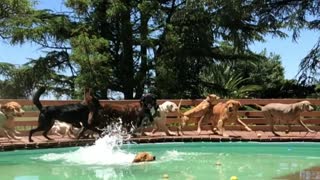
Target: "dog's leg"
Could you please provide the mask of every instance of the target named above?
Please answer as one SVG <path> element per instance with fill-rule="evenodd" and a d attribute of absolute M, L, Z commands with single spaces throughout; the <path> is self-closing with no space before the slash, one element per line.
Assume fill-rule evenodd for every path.
<path fill-rule="evenodd" d="M 14 133 L 16 134 L 20 134 L 22 133 L 16 130 L 14 130 Z"/>
<path fill-rule="evenodd" d="M 205 117 L 205 115 L 203 115 L 198 122 L 197 127 L 197 134 L 200 135 L 201 133 L 201 126 L 202 122 Z"/>
<path fill-rule="evenodd" d="M 166 126 L 165 131 L 166 135 L 169 136 L 177 136 L 177 134 L 173 132 L 171 132 Z"/>
<path fill-rule="evenodd" d="M 12 139 L 12 138 L 6 129 L 3 129 L 3 133 L 8 139 Z"/>
<path fill-rule="evenodd" d="M 15 131 L 15 129 L 7 128 L 9 129 L 4 129 L 4 132 L 6 136 L 10 139 L 19 140 L 21 140 L 21 137 L 16 136 Z"/>
<path fill-rule="evenodd" d="M 66 130 L 66 133 L 69 138 L 72 138 L 71 133 L 72 135 L 71 128 L 72 127 L 68 127 Z"/>
<path fill-rule="evenodd" d="M 177 134 L 178 132 L 178 136 L 184 136 L 184 134 L 183 129 L 185 125 L 184 124 L 186 123 L 182 122 L 179 126 L 178 129 Z"/>
<path fill-rule="evenodd" d="M 80 139 L 78 138 L 80 134 L 84 128 L 82 125 L 80 128 L 78 128 L 75 132 L 73 128 L 74 128 L 73 126 L 70 130 L 70 132 L 73 134 L 74 138 Z"/>
<path fill-rule="evenodd" d="M 237 118 L 237 122 L 243 126 L 244 126 L 247 131 L 252 131 L 252 129 L 247 126 L 244 122 L 239 119 L 241 118 Z"/>
<path fill-rule="evenodd" d="M 50 130 L 51 129 L 48 129 L 44 130 L 43 134 L 42 134 L 45 138 L 49 140 L 54 140 L 52 138 L 48 137 L 48 133 Z"/>
<path fill-rule="evenodd" d="M 268 121 L 270 122 L 270 129 L 272 133 L 276 136 L 280 136 L 279 134 L 275 132 L 275 128 L 274 125 L 275 127 L 275 122 L 276 120 L 269 111 L 264 111 L 263 114 L 264 114 L 264 118 Z"/>
<path fill-rule="evenodd" d="M 288 121 L 287 126 L 288 124 L 288 129 L 285 131 L 287 135 L 291 130 L 291 125 Z"/>
<path fill-rule="evenodd" d="M 95 127 L 90 126 L 90 127 L 87 128 L 93 132 L 91 133 L 96 132 L 99 136 L 101 139 L 103 131 L 98 129 Z"/>
<path fill-rule="evenodd" d="M 178 135 L 175 133 L 170 131 L 168 127 L 166 125 L 165 121 L 161 121 L 161 123 L 160 121 L 158 125 L 157 123 L 157 127 L 164 130 L 165 134 L 168 136 L 174 136 Z"/>
<path fill-rule="evenodd" d="M 54 140 L 52 138 L 48 137 L 48 134 L 54 124 L 54 120 L 49 121 L 52 123 L 48 125 L 50 126 L 45 127 L 44 130 L 43 135 L 46 139 L 50 140 Z"/>
<path fill-rule="evenodd" d="M 67 135 L 69 138 L 70 136 L 70 126 L 68 126 L 64 128 L 64 131 L 61 137 L 63 138 Z"/>
<path fill-rule="evenodd" d="M 153 130 L 152 128 L 151 134 L 154 135 L 156 131 L 160 130 L 159 129 L 159 126 L 157 125 L 157 121 L 154 125 Z"/>
<path fill-rule="evenodd" d="M 225 134 L 223 126 L 223 119 L 219 119 L 217 125 L 218 130 L 218 134 L 224 136 L 225 137 L 229 137 L 227 136 L 229 135 Z"/>
<path fill-rule="evenodd" d="M 56 135 L 61 136 L 63 135 L 59 132 L 60 130 L 60 128 L 56 127 L 55 127 L 53 131 L 52 130 L 52 127 L 51 130 L 49 130 L 53 132 L 52 133 L 52 135 Z"/>
<path fill-rule="evenodd" d="M 271 122 L 270 126 L 271 124 L 271 132 L 276 136 L 280 136 L 280 134 L 276 133 L 275 130 L 274 124 L 275 120 L 273 118 L 269 121 Z"/>
<path fill-rule="evenodd" d="M 87 128 L 83 127 L 84 128 L 81 128 L 78 134 L 77 139 L 79 139 L 84 136 L 84 134 Z"/>
<path fill-rule="evenodd" d="M 164 130 L 165 134 L 168 136 L 177 136 L 177 134 L 169 130 L 169 128 L 167 126 L 165 121 L 162 121 L 159 125 L 158 123 L 158 127 L 159 127 Z"/>
<path fill-rule="evenodd" d="M 145 132 L 145 127 L 141 127 L 141 136 L 147 136 L 147 134 Z"/>
<path fill-rule="evenodd" d="M 14 132 L 16 131 L 13 130 L 9 130 L 8 133 L 12 139 L 17 140 L 21 140 L 22 138 L 21 137 L 17 137 Z"/>
<path fill-rule="evenodd" d="M 184 135 L 182 131 L 182 122 L 180 122 L 179 126 L 177 128 L 177 135 L 179 136 L 183 136 Z"/>
<path fill-rule="evenodd" d="M 306 126 L 300 118 L 300 116 L 298 120 L 299 124 L 301 124 L 306 130 L 307 128 L 308 132 L 313 133 L 316 131 L 312 130 Z"/>
<path fill-rule="evenodd" d="M 181 136 L 179 135 L 183 136 L 184 134 L 183 129 L 186 124 L 186 123 L 189 119 L 189 117 L 185 116 L 184 115 L 181 119 L 181 122 L 179 128 L 178 135 Z"/>
<path fill-rule="evenodd" d="M 34 129 L 30 130 L 29 135 L 29 142 L 34 142 L 31 137 L 32 137 L 33 133 L 40 131 L 43 131 L 44 129 L 44 128 L 40 126 Z"/>
<path fill-rule="evenodd" d="M 38 127 L 34 129 L 31 129 L 29 132 L 29 142 L 35 142 L 32 139 L 33 132 L 34 133 L 39 131 L 43 131 L 46 130 L 48 126 L 50 127 L 49 130 L 50 130 L 54 123 L 54 120 L 47 119 L 45 114 L 41 113 L 39 114 L 38 123 Z"/>

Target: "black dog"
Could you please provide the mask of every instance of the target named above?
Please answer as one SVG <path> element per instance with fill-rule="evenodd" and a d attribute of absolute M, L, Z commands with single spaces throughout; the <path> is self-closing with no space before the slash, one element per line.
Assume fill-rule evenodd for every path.
<path fill-rule="evenodd" d="M 155 95 L 151 94 L 147 94 L 142 96 L 140 100 L 140 105 L 131 105 L 121 106 L 106 104 L 103 105 L 103 110 L 101 114 L 100 123 L 101 124 L 100 128 L 106 127 L 111 124 L 117 122 L 121 119 L 122 126 L 127 132 L 135 137 L 137 132 L 143 134 L 143 127 L 148 125 L 153 122 L 154 117 L 158 116 L 159 111 L 157 111 L 158 107 L 157 102 Z M 133 130 L 132 132 L 132 128 L 134 128 Z"/>
<path fill-rule="evenodd" d="M 45 89 L 46 88 L 42 87 L 36 92 L 33 98 L 33 102 L 40 111 L 38 122 L 38 127 L 29 131 L 29 142 L 34 142 L 31 138 L 33 133 L 40 131 L 44 131 L 43 136 L 49 140 L 53 140 L 47 136 L 48 132 L 49 132 L 53 125 L 55 120 L 57 120 L 72 124 L 75 127 L 79 128 L 83 127 L 79 134 L 78 138 L 82 136 L 84 132 L 88 129 L 98 133 L 99 135 L 103 132 L 96 128 L 99 118 L 100 111 L 102 107 L 97 99 L 92 95 L 90 91 L 86 91 L 85 94 L 84 102 L 75 104 L 70 104 L 58 106 L 49 106 L 43 107 L 39 100 L 40 96 L 44 93 Z M 91 123 L 88 122 L 90 113 L 92 113 L 92 119 L 93 119 Z"/>
<path fill-rule="evenodd" d="M 159 105 L 158 107 L 156 96 L 153 94 L 144 94 L 140 99 L 140 107 L 136 124 L 136 129 L 133 131 L 135 132 L 140 130 L 145 126 L 152 123 L 154 121 L 154 117 L 159 116 L 159 110 L 158 112 Z M 143 135 L 143 132 L 142 133 Z"/>

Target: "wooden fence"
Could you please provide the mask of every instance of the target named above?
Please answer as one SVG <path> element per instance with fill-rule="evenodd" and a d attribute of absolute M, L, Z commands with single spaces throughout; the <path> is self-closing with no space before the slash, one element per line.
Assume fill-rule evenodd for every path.
<path fill-rule="evenodd" d="M 293 103 L 298 102 L 303 100 L 307 100 L 311 102 L 315 107 L 320 105 L 320 100 L 316 99 L 235 99 L 240 101 L 243 106 L 239 111 L 239 115 L 243 122 L 244 122 L 251 128 L 255 131 L 269 131 L 270 129 L 269 123 L 267 119 L 265 119 L 260 111 L 250 107 L 247 105 L 252 105 L 256 104 L 263 105 L 270 103 Z M 37 125 L 37 120 L 39 112 L 37 108 L 33 104 L 31 100 L 17 99 L 0 99 L 0 105 L 10 101 L 15 101 L 21 104 L 26 112 L 23 117 L 18 117 L 16 122 L 15 122 L 17 130 L 23 132 L 24 134 Z M 311 112 L 303 112 L 302 115 L 303 120 L 307 125 L 309 127 L 314 130 L 319 131 L 320 127 L 320 110 L 316 110 Z M 121 100 L 117 101 L 107 100 L 100 100 L 101 104 L 106 104 L 113 105 L 118 107 L 124 105 L 134 105 L 138 104 L 138 100 Z M 175 130 L 179 121 L 176 113 L 170 113 L 167 118 L 167 125 L 171 130 Z M 42 105 L 59 105 L 71 103 L 76 103 L 80 100 L 42 100 Z M 187 99 L 181 101 L 181 103 L 182 107 L 189 108 L 196 105 L 202 101 L 201 99 L 191 100 L 185 100 Z M 226 130 L 243 130 L 245 129 L 237 124 L 230 123 L 226 125 Z M 195 123 L 197 119 L 192 119 L 184 129 L 187 131 L 196 129 Z M 303 127 L 294 122 L 292 126 L 292 131 L 305 131 Z M 284 131 L 288 127 L 281 123 L 276 125 L 276 129 L 279 131 Z M 178 104 L 181 100 L 175 99 L 167 99 L 170 101 L 172 101 Z M 211 128 L 209 124 L 202 126 L 207 130 Z M 157 100 L 160 105 L 162 103 L 167 100 Z M 226 101 L 226 99 L 222 99 L 216 102 Z"/>

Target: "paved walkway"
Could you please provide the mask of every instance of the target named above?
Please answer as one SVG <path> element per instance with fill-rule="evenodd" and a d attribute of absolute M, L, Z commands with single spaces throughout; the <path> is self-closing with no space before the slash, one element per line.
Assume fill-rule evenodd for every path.
<path fill-rule="evenodd" d="M 237 131 L 226 131 L 231 137 L 224 137 L 210 134 L 210 132 L 203 132 L 198 136 L 196 131 L 186 131 L 184 136 L 165 136 L 165 134 L 161 132 L 157 133 L 152 136 L 146 136 L 135 138 L 128 139 L 130 141 L 140 143 L 150 143 L 173 142 L 197 142 L 201 141 L 206 142 L 216 142 L 239 141 L 246 141 L 269 142 L 320 142 L 320 133 L 292 132 L 286 134 L 280 131 L 281 137 L 275 137 L 271 132 L 253 131 L 255 132 Z M 0 138 L 0 151 L 6 151 L 22 149 L 54 148 L 61 147 L 84 146 L 88 145 L 92 145 L 95 141 L 94 139 L 81 139 L 63 138 L 53 135 L 49 136 L 55 140 L 49 141 L 42 136 L 33 136 L 33 140 L 36 142 L 30 143 L 28 142 L 28 138 L 23 136 L 21 140 L 9 140 L 3 137 Z"/>

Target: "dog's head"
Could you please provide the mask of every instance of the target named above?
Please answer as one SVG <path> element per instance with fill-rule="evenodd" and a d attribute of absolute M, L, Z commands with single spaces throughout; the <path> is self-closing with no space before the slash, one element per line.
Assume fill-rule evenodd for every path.
<path fill-rule="evenodd" d="M 90 112 L 93 113 L 93 122 L 92 120 L 93 124 L 91 125 L 96 126 L 100 126 L 100 125 L 104 118 L 104 110 L 102 106 L 99 101 L 99 100 L 94 94 L 92 89 L 90 88 L 85 88 L 84 93 L 84 97 L 83 104 L 87 105 L 89 109 Z"/>
<path fill-rule="evenodd" d="M 153 108 L 154 112 L 157 108 L 157 100 L 155 95 L 153 94 L 146 94 L 142 96 L 140 100 L 140 106 L 144 109 L 152 110 L 153 107 L 154 109 Z"/>
<path fill-rule="evenodd" d="M 230 100 L 226 102 L 226 107 L 227 111 L 231 113 L 231 112 L 235 112 L 239 110 L 238 109 L 241 107 L 241 103 L 238 101 L 234 100 Z"/>
<path fill-rule="evenodd" d="M 102 108 L 102 107 L 98 99 L 94 94 L 91 88 L 85 88 L 84 95 L 84 100 L 85 104 L 86 104 L 92 107 L 98 108 Z"/>
<path fill-rule="evenodd" d="M 298 103 L 299 105 L 298 106 L 301 111 L 308 111 L 309 112 L 314 110 L 314 108 L 313 108 L 311 103 L 308 101 L 302 101 Z"/>
<path fill-rule="evenodd" d="M 206 101 L 207 101 L 211 104 L 215 103 L 216 100 L 220 99 L 220 97 L 214 94 L 210 94 L 206 97 Z"/>
<path fill-rule="evenodd" d="M 23 115 L 25 111 L 24 111 L 19 103 L 12 101 L 13 102 L 9 102 L 1 106 L 1 110 L 6 116 L 11 117 L 17 116 L 19 117 Z"/>
<path fill-rule="evenodd" d="M 149 161 L 153 161 L 157 158 L 156 157 L 147 152 L 139 152 L 135 157 L 133 161 L 133 163 L 145 162 Z"/>
<path fill-rule="evenodd" d="M 178 107 L 174 102 L 168 101 L 166 101 L 160 105 L 162 110 L 164 110 L 166 113 L 171 112 L 177 112 L 179 108 Z"/>

